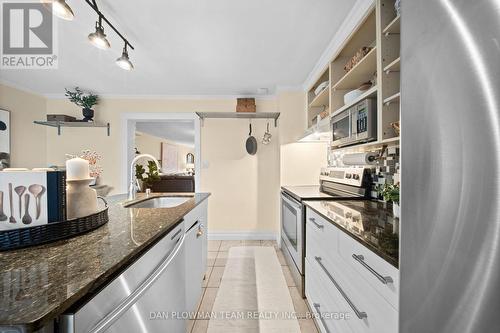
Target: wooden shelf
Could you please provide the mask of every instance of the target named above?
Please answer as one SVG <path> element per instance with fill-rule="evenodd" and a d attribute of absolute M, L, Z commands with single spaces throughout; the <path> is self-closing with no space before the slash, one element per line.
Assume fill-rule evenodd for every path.
<path fill-rule="evenodd" d="M 309 105 L 309 108 L 314 107 L 329 106 L 329 86 L 328 86 L 323 90 L 313 99 Z"/>
<path fill-rule="evenodd" d="M 399 57 L 387 65 L 384 69 L 384 71 L 387 75 L 388 74 L 391 72 L 399 72 L 400 70 L 400 57 Z"/>
<path fill-rule="evenodd" d="M 400 92 L 397 93 L 383 100 L 384 105 L 388 105 L 392 103 L 399 103 L 400 99 Z"/>
<path fill-rule="evenodd" d="M 387 35 L 396 34 L 400 34 L 400 15 L 399 15 L 393 20 L 384 28 L 383 33 L 383 34 L 387 36 Z"/>
<path fill-rule="evenodd" d="M 370 80 L 373 76 L 376 71 L 376 47 L 374 47 L 367 55 L 348 72 L 331 88 L 334 90 L 349 90 L 356 89 L 362 84 Z"/>
<path fill-rule="evenodd" d="M 64 127 L 69 127 L 90 128 L 107 128 L 107 135 L 110 136 L 110 124 L 108 123 L 91 122 L 75 121 L 71 122 L 57 121 L 34 121 L 35 124 L 40 125 L 52 127 L 54 127 L 58 129 L 58 135 L 61 135 L 61 128 Z"/>
<path fill-rule="evenodd" d="M 386 144 L 394 143 L 398 143 L 400 141 L 400 137 L 398 136 L 394 137 L 393 137 L 382 140 L 381 143 Z"/>
<path fill-rule="evenodd" d="M 349 108 L 363 100 L 369 97 L 372 97 L 377 96 L 377 86 L 374 86 L 369 89 L 357 98 L 352 102 L 343 106 L 332 113 L 332 117 L 343 111 Z"/>
<path fill-rule="evenodd" d="M 276 127 L 277 125 L 277 121 L 280 115 L 280 112 L 196 112 L 202 121 L 207 118 L 230 119 L 273 119 Z"/>

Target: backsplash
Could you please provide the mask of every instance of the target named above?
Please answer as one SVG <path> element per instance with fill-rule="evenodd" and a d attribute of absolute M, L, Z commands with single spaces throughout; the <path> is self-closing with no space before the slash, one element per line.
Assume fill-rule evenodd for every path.
<path fill-rule="evenodd" d="M 398 184 L 400 181 L 400 165 L 399 161 L 400 155 L 400 150 L 399 146 L 392 146 L 387 148 L 382 157 L 374 167 L 374 172 L 372 175 L 372 187 L 371 198 L 383 199 L 378 194 L 376 190 L 377 186 L 382 186 L 387 183 L 392 184 Z M 349 153 L 348 151 L 335 149 L 328 149 L 328 165 L 331 167 L 341 167 L 345 166 L 342 161 L 344 154 Z M 372 150 L 378 152 L 380 148 Z"/>

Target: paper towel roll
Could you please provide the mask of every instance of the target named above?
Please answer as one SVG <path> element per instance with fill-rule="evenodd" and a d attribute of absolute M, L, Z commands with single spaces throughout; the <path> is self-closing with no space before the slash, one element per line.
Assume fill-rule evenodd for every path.
<path fill-rule="evenodd" d="M 346 165 L 371 165 L 376 164 L 376 159 L 375 159 L 378 155 L 378 153 L 373 152 L 369 152 L 367 153 L 359 153 L 345 154 L 343 157 L 343 163 Z"/>

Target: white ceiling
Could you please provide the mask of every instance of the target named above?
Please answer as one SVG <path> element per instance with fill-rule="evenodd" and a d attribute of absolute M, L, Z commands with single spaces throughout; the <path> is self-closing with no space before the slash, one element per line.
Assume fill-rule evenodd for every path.
<path fill-rule="evenodd" d="M 189 121 L 185 121 L 143 122 L 136 122 L 136 132 L 148 134 L 157 137 L 161 138 L 187 146 L 194 147 L 195 142 L 195 136 L 194 121 L 190 120 Z"/>
<path fill-rule="evenodd" d="M 66 0 L 75 13 L 75 20 L 71 22 L 58 19 L 58 46 L 59 68 L 55 70 L 1 70 L 0 76 L 3 81 L 46 95 L 58 95 L 63 93 L 65 87 L 79 86 L 103 95 L 255 95 L 258 88 L 268 88 L 271 95 L 278 86 L 297 86 L 302 84 L 356 1 L 338 0 L 143 0 L 139 1 L 125 0 L 117 1 L 97 0 L 101 10 L 130 41 L 136 49 L 128 51 L 136 69 L 131 72 L 123 71 L 114 64 L 114 60 L 121 55 L 122 42 L 110 28 L 104 28 L 113 49 L 106 51 L 99 50 L 87 43 L 87 36 L 94 28 L 96 14 L 81 0 Z"/>

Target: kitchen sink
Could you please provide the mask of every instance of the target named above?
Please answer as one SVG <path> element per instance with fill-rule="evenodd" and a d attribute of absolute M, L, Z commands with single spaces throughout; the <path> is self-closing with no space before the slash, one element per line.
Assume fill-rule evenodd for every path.
<path fill-rule="evenodd" d="M 193 198 L 192 196 L 164 196 L 162 197 L 152 197 L 148 199 L 137 202 L 136 203 L 126 204 L 125 207 L 130 208 L 171 208 L 176 207 L 184 203 Z"/>

